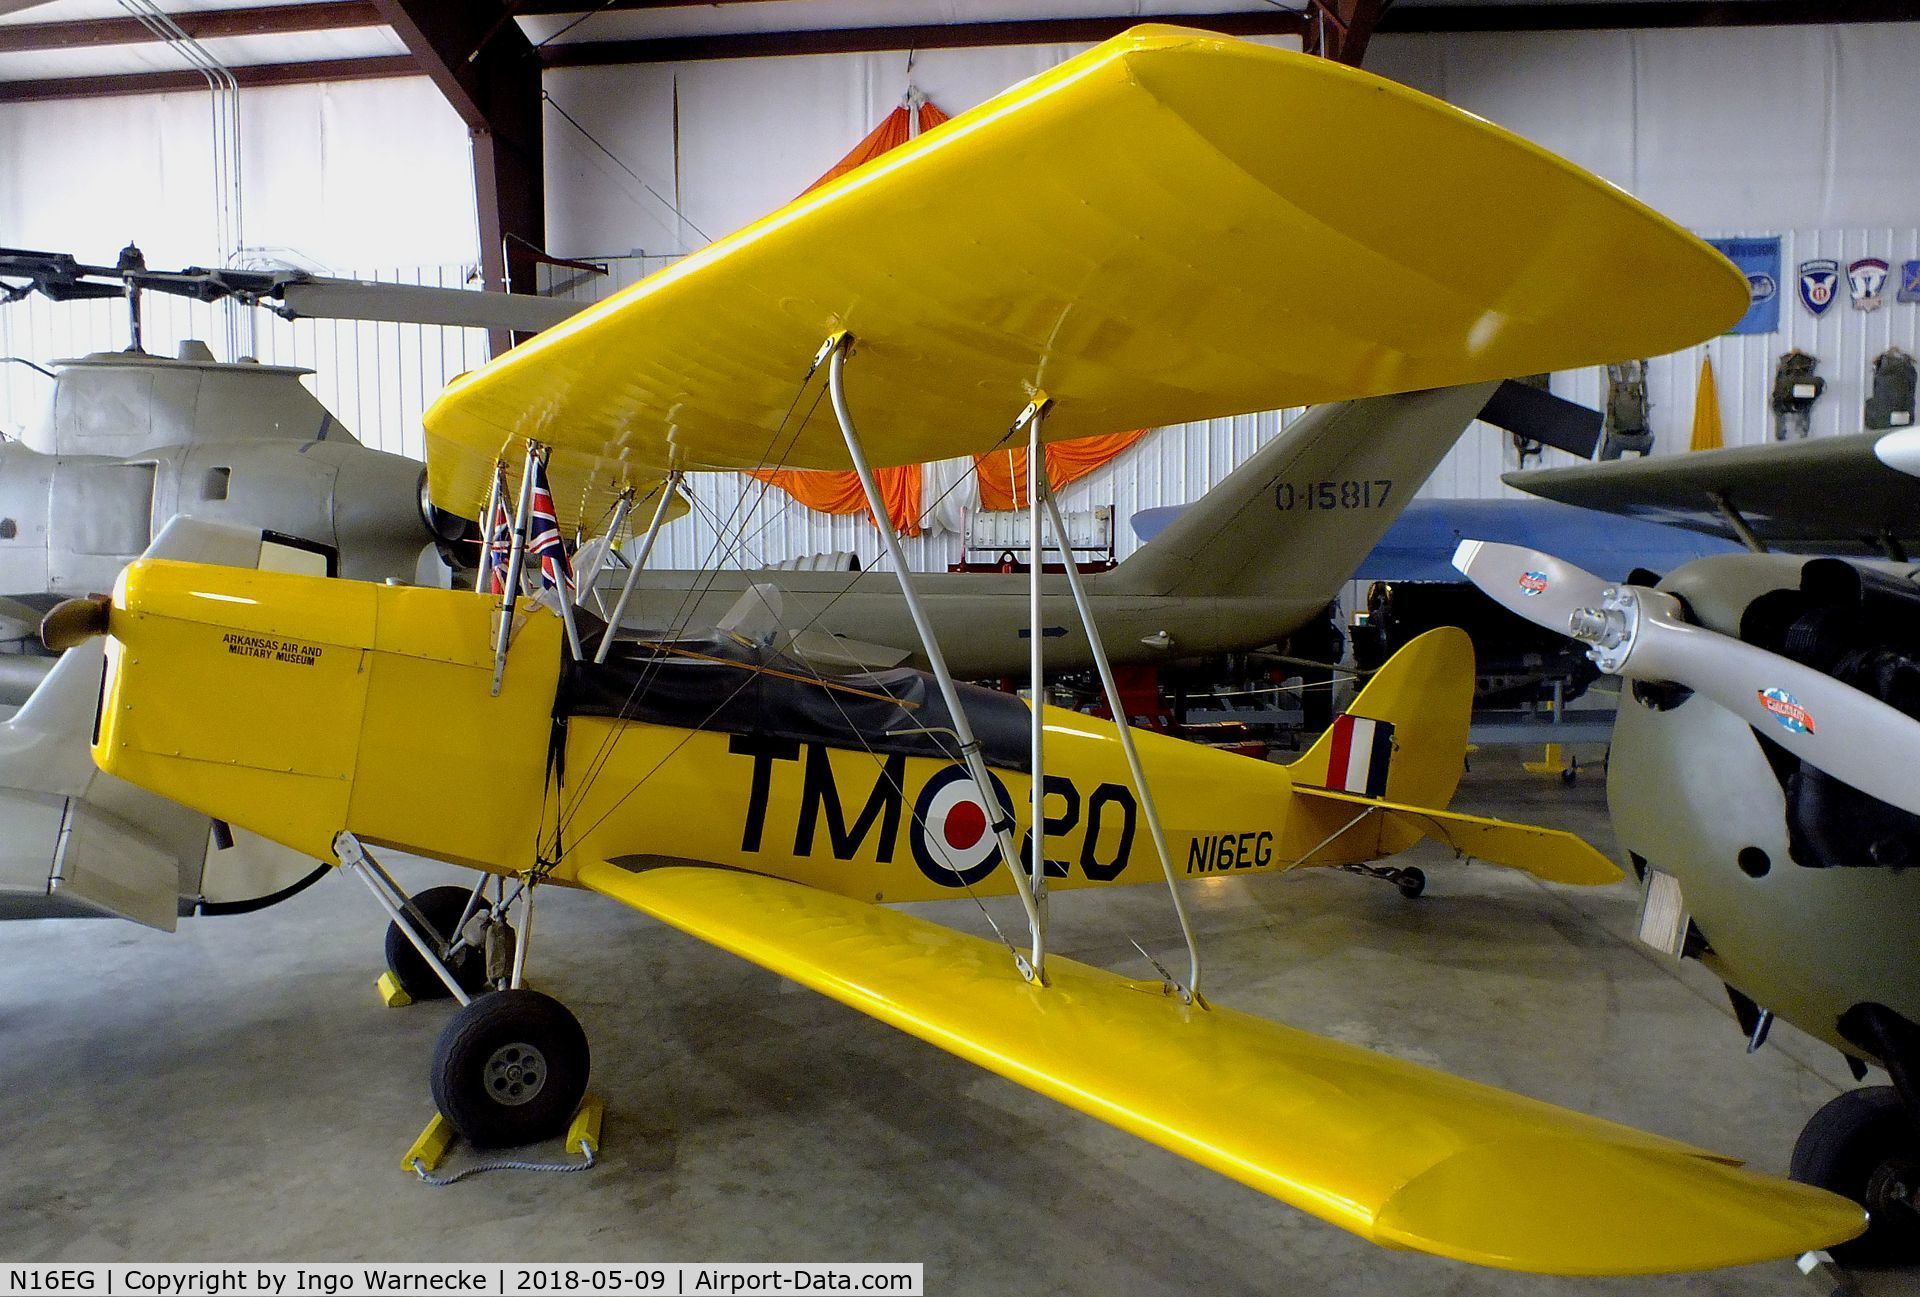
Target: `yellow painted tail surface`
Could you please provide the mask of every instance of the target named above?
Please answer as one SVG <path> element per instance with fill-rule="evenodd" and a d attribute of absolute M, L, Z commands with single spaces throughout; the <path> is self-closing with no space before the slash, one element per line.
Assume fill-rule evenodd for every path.
<path fill-rule="evenodd" d="M 1374 674 L 1345 715 L 1392 725 L 1385 787 L 1371 794 L 1393 802 L 1441 810 L 1449 805 L 1463 771 L 1471 712 L 1475 669 L 1472 645 L 1464 630 L 1447 626 L 1423 633 L 1398 651 Z M 1295 784 L 1367 794 L 1366 787 L 1348 787 L 1330 765 L 1340 742 L 1340 727 L 1337 723 L 1288 769 Z"/>
<path fill-rule="evenodd" d="M 1427 632 L 1406 645 L 1378 670 L 1344 715 L 1288 770 L 1293 778 L 1292 812 L 1323 845 L 1302 863 L 1332 865 L 1385 858 L 1431 836 L 1461 854 L 1560 883 L 1598 886 L 1620 880 L 1621 871 L 1595 848 L 1572 833 L 1447 811 L 1464 769 L 1475 675 L 1472 644 L 1464 631 L 1449 626 Z"/>

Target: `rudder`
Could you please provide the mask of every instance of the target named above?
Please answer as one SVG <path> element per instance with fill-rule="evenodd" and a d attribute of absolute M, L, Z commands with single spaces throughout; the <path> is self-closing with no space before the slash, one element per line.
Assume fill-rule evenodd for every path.
<path fill-rule="evenodd" d="M 1352 704 L 1289 770 L 1295 783 L 1412 805 L 1445 810 L 1453 797 L 1463 769 L 1472 704 L 1475 668 L 1472 644 L 1464 630 L 1444 626 L 1420 635 L 1397 652 L 1374 674 Z"/>

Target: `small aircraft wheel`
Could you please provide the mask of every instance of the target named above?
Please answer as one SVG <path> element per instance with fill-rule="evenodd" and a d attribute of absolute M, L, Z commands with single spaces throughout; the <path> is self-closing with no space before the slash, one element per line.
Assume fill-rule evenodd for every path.
<path fill-rule="evenodd" d="M 1869 1224 L 1864 1235 L 1830 1249 L 1836 1261 L 1847 1266 L 1906 1265 L 1920 1259 L 1920 1212 L 1916 1212 L 1913 1199 L 1920 1188 L 1920 1133 L 1892 1086 L 1878 1086 L 1846 1091 L 1823 1106 L 1805 1126 L 1794 1148 L 1790 1170 L 1792 1179 L 1826 1189 L 1860 1203 L 1868 1210 Z"/>
<path fill-rule="evenodd" d="M 1407 867 L 1398 870 L 1394 880 L 1401 894 L 1410 901 L 1423 895 L 1427 880 L 1423 870 L 1416 867 Z"/>
<path fill-rule="evenodd" d="M 479 1148 L 511 1147 L 540 1141 L 563 1133 L 586 1092 L 591 1059 L 585 1034 L 573 1014 L 555 999 L 537 991 L 521 989 L 493 992 L 474 999 L 447 1023 L 436 1045 L 429 1086 L 437 1108 L 471 1144 Z"/>
<path fill-rule="evenodd" d="M 447 997 L 450 993 L 441 978 L 410 942 L 397 923 L 390 923 L 386 932 L 384 949 L 388 969 L 411 998 L 417 1001 Z M 427 889 L 409 898 L 435 932 L 427 935 L 430 946 L 451 940 L 454 925 L 459 922 L 472 892 L 463 886 L 441 886 Z M 471 995 L 486 987 L 485 951 L 465 948 L 449 965 L 459 985 Z"/>
<path fill-rule="evenodd" d="M 1561 770 L 1560 777 L 1563 784 L 1570 787 L 1576 784 L 1579 772 L 1577 767 L 1569 767 Z"/>

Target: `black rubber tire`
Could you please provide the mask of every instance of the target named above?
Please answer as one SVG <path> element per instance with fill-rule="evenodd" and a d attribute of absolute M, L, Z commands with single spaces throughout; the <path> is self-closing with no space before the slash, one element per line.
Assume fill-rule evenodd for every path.
<path fill-rule="evenodd" d="M 1569 767 L 1561 770 L 1560 777 L 1563 785 L 1570 787 L 1576 784 L 1579 772 L 1577 767 Z"/>
<path fill-rule="evenodd" d="M 1394 881 L 1403 897 L 1410 900 L 1419 898 L 1424 892 L 1427 881 L 1424 871 L 1417 867 L 1405 867 L 1398 870 Z"/>
<path fill-rule="evenodd" d="M 404 991 L 415 1001 L 445 998 L 451 995 L 444 982 L 410 942 L 397 923 L 390 923 L 385 935 L 384 949 L 387 966 Z M 460 920 L 471 894 L 470 887 L 445 886 L 426 889 L 410 898 L 438 935 L 438 942 L 430 935 L 429 944 L 437 945 L 451 938 L 453 926 Z M 471 995 L 485 988 L 486 974 L 484 951 L 467 949 L 452 962 L 452 970 L 461 988 Z"/>
<path fill-rule="evenodd" d="M 572 1013 L 555 999 L 537 991 L 522 989 L 486 993 L 458 1011 L 443 1029 L 435 1049 L 429 1084 L 435 1105 L 469 1143 L 481 1149 L 519 1146 L 559 1136 L 565 1131 L 586 1092 L 591 1064 L 587 1037 Z M 529 1095 L 517 1089 L 524 1081 L 533 1087 Z"/>
<path fill-rule="evenodd" d="M 1864 1235 L 1830 1249 L 1836 1261 L 1846 1266 L 1871 1267 L 1909 1264 L 1920 1259 L 1920 1215 L 1903 1206 L 1877 1205 L 1868 1199 L 1876 1176 L 1891 1165 L 1905 1165 L 1908 1182 L 1920 1175 L 1920 1133 L 1892 1086 L 1874 1086 L 1845 1092 L 1823 1106 L 1806 1125 L 1795 1145 L 1789 1173 L 1792 1179 L 1826 1189 L 1860 1203 L 1868 1209 L 1870 1225 Z"/>

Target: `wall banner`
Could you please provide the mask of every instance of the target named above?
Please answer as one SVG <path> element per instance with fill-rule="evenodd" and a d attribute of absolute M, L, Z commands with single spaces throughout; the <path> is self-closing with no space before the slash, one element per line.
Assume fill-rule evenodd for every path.
<path fill-rule="evenodd" d="M 1779 290 L 1781 263 L 1781 239 L 1777 236 L 1761 238 L 1709 239 L 1709 243 L 1729 259 L 1747 278 L 1750 294 L 1750 308 L 1729 332 L 1733 334 L 1761 334 L 1777 332 L 1779 325 Z"/>

